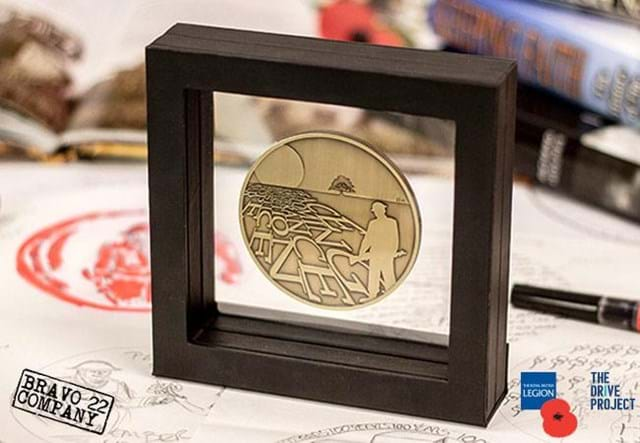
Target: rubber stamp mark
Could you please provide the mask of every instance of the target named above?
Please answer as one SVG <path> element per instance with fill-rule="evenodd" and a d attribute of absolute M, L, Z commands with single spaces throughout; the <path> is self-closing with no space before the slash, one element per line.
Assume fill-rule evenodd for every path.
<path fill-rule="evenodd" d="M 12 401 L 12 407 L 28 413 L 100 435 L 104 433 L 108 419 L 114 404 L 114 396 L 105 393 L 24 368 Z"/>

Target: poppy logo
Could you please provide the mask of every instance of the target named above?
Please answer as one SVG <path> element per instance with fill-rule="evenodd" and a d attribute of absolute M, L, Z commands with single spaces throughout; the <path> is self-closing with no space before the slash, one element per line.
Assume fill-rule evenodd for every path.
<path fill-rule="evenodd" d="M 540 411 L 540 413 L 543 419 L 543 428 L 546 433 L 551 436 L 560 438 L 569 436 L 577 429 L 577 418 L 571 411 L 570 405 L 565 400 L 559 399 L 552 399 L 544 403 Z"/>

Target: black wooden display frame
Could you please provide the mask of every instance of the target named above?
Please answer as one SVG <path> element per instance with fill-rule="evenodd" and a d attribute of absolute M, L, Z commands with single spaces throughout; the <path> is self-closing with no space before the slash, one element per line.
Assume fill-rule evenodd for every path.
<path fill-rule="evenodd" d="M 506 336 L 516 72 L 512 61 L 462 55 L 178 24 L 150 45 L 146 52 L 148 107 L 149 177 L 153 311 L 153 374 L 258 391 L 486 426 L 506 392 L 508 346 Z M 215 303 L 213 216 L 213 91 L 328 103 L 447 119 L 456 121 L 454 221 L 450 336 L 448 347 L 343 333 L 220 314 Z"/>

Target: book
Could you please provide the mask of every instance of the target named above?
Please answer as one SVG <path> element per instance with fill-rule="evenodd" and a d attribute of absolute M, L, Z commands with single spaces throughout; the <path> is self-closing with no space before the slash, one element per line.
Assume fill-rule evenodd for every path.
<path fill-rule="evenodd" d="M 640 126 L 640 28 L 598 17 L 548 6 L 533 1 L 513 0 L 436 0 L 430 8 L 429 19 L 435 31 L 448 44 L 466 52 L 517 59 L 519 76 L 522 81 L 544 88 L 602 114 L 612 117 L 626 124 Z"/>
<path fill-rule="evenodd" d="M 636 150 L 640 143 L 640 131 L 618 125 L 612 120 L 570 103 L 555 96 L 521 84 L 518 91 L 515 158 L 514 165 L 516 176 L 553 190 L 575 200 L 588 204 L 636 223 L 640 222 L 640 151 Z"/>
<path fill-rule="evenodd" d="M 559 6 L 571 8 L 600 15 L 607 17 L 632 23 L 640 24 L 640 0 L 539 0 Z"/>
<path fill-rule="evenodd" d="M 2 12 L 3 20 L 0 24 L 0 132 L 0 144 L 4 145 L 3 153 L 18 153 L 20 148 L 26 157 L 43 158 L 68 146 L 77 146 L 78 152 L 99 151 L 119 152 L 119 157 L 137 157 L 142 151 L 141 146 L 145 144 L 144 68 L 140 63 L 130 68 L 120 70 L 95 83 L 85 91 L 71 96 L 74 80 L 72 65 L 82 60 L 86 49 L 78 35 L 68 31 L 47 17 L 5 7 Z"/>
<path fill-rule="evenodd" d="M 282 0 L 277 6 L 221 0 L 186 0 L 176 9 L 172 1 L 112 0 L 97 8 L 89 2 L 69 2 L 52 4 L 49 0 L 5 0 L 0 7 L 0 155 L 50 160 L 81 157 L 146 158 L 146 95 L 144 57 L 144 47 L 177 21 L 228 26 L 237 26 L 268 31 L 313 35 L 316 26 L 314 8 L 296 0 Z"/>

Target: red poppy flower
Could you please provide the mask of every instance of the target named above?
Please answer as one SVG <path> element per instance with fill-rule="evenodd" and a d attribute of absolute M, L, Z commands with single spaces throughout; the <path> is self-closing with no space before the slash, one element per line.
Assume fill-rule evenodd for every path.
<path fill-rule="evenodd" d="M 357 0 L 337 0 L 322 8 L 319 18 L 320 22 L 320 35 L 329 39 L 351 41 L 358 41 L 391 46 L 403 46 L 403 39 L 378 20 L 373 10 L 369 5 Z"/>
<path fill-rule="evenodd" d="M 577 419 L 575 415 L 570 412 L 570 406 L 565 400 L 559 399 L 553 399 L 545 402 L 542 406 L 540 412 L 543 418 L 543 428 L 546 433 L 553 437 L 565 437 L 570 435 L 577 429 Z"/>

